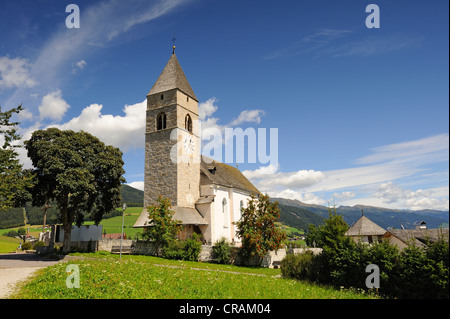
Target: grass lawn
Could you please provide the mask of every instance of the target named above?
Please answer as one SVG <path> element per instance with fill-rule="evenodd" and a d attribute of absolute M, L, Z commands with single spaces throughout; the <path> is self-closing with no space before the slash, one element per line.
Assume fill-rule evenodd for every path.
<path fill-rule="evenodd" d="M 15 252 L 17 247 L 18 247 L 21 240 L 19 239 L 14 238 L 5 236 L 0 236 L 0 253 L 6 253 Z"/>
<path fill-rule="evenodd" d="M 124 227 L 124 233 L 126 234 L 127 238 L 134 239 L 138 232 L 142 232 L 142 228 L 133 228 L 133 226 L 143 209 L 142 207 L 130 207 L 125 210 Z M 116 233 L 120 234 L 122 225 L 122 216 L 117 216 L 107 219 L 103 219 L 100 223 L 103 227 L 103 231 L 106 231 L 107 234 Z M 85 222 L 84 225 L 93 225 L 95 222 Z"/>
<path fill-rule="evenodd" d="M 12 298 L 42 298 L 59 299 L 63 298 L 130 299 L 142 298 L 147 299 L 185 299 L 223 299 L 227 298 L 242 299 L 291 299 L 370 298 L 367 294 L 346 290 L 338 290 L 326 287 L 322 287 L 279 277 L 281 270 L 274 269 L 241 267 L 194 262 L 168 260 L 160 258 L 147 256 L 123 256 L 119 261 L 118 256 L 103 252 L 88 254 L 72 254 L 88 258 L 68 262 L 78 266 L 80 277 L 80 288 L 66 288 L 66 279 L 68 275 L 65 270 L 68 265 L 63 263 L 52 266 L 39 271 L 37 276 L 22 285 Z"/>

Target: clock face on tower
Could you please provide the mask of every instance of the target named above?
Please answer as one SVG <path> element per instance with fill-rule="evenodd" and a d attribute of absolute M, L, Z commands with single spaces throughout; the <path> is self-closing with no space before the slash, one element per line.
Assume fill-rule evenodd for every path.
<path fill-rule="evenodd" d="M 183 141 L 183 145 L 185 152 L 191 155 L 194 153 L 195 149 L 194 141 L 193 136 L 189 135 L 191 134 L 186 134 L 184 137 Z"/>

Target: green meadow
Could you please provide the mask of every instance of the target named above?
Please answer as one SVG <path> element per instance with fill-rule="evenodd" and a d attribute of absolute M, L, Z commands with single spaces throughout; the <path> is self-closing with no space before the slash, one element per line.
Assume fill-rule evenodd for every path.
<path fill-rule="evenodd" d="M 40 298 L 45 299 L 117 299 L 181 299 L 224 299 L 228 298 L 241 299 L 349 299 L 373 298 L 373 296 L 350 290 L 338 290 L 328 287 L 323 287 L 294 280 L 281 278 L 279 269 L 253 268 L 195 262 L 177 261 L 147 256 L 123 256 L 120 261 L 118 256 L 103 252 L 87 254 L 71 254 L 83 258 L 62 263 L 40 270 L 35 277 L 23 283 L 11 298 L 18 299 Z M 68 265 L 75 265 L 79 271 L 80 284 L 79 288 L 68 288 L 65 283 L 69 273 L 65 273 Z"/>

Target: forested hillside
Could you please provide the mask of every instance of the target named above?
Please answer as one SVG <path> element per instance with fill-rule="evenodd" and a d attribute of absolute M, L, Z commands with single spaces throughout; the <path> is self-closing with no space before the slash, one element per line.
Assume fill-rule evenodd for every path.
<path fill-rule="evenodd" d="M 279 204 L 280 214 L 280 222 L 289 226 L 306 231 L 308 230 L 309 224 L 313 224 L 317 226 L 323 224 L 324 224 L 324 218 L 306 209 L 297 207 Z"/>

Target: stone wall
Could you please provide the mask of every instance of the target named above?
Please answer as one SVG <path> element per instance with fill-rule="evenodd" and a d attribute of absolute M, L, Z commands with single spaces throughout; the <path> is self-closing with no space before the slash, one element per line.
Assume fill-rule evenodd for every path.
<path fill-rule="evenodd" d="M 140 255 L 160 256 L 161 254 L 161 249 L 157 249 L 156 245 L 150 242 L 140 241 L 136 241 L 133 248 L 133 254 Z"/>
<path fill-rule="evenodd" d="M 121 239 L 102 239 L 98 241 L 97 250 L 100 251 L 111 251 L 112 247 L 115 246 L 120 246 L 121 244 Z M 126 239 L 124 239 L 123 242 L 123 247 L 127 247 L 134 246 L 132 245 L 136 242 L 134 240 Z"/>
<path fill-rule="evenodd" d="M 239 248 L 233 246 L 232 253 L 232 263 L 236 265 L 247 266 L 259 266 L 269 268 L 279 267 L 282 260 L 287 254 L 300 254 L 311 250 L 314 254 L 318 254 L 323 250 L 320 248 L 308 248 L 280 249 L 276 251 L 270 251 L 262 260 L 257 258 L 250 260 L 241 260 L 238 253 Z M 123 240 L 123 247 L 133 247 L 133 254 L 138 255 L 145 255 L 156 256 L 160 255 L 160 251 L 157 250 L 154 244 L 150 242 L 130 240 Z M 97 248 L 100 251 L 111 251 L 112 246 L 120 246 L 120 239 L 103 239 L 98 241 Z M 199 255 L 199 261 L 206 262 L 212 262 L 212 245 L 202 245 L 202 249 Z"/>

